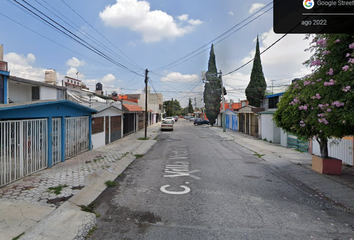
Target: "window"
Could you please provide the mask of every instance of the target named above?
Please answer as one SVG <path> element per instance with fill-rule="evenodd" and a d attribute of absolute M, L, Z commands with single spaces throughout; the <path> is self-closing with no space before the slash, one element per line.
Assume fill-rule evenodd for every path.
<path fill-rule="evenodd" d="M 39 86 L 34 86 L 36 87 L 32 87 L 32 101 L 40 100 L 40 95 Z"/>
<path fill-rule="evenodd" d="M 4 76 L 2 75 L 0 75 L 0 104 L 3 104 L 4 102 L 4 89 L 5 91 L 4 82 Z"/>
<path fill-rule="evenodd" d="M 269 98 L 269 106 L 270 110 L 272 108 L 277 108 L 277 105 L 279 101 L 279 96 L 275 97 Z"/>

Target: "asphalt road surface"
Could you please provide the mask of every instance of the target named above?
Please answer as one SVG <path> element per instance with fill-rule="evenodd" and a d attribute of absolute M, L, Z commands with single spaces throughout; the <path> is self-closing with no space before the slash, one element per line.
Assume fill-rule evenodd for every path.
<path fill-rule="evenodd" d="M 210 126 L 194 126 L 192 122 L 181 119 L 174 125 L 174 131 L 161 133 L 155 145 L 146 155 L 139 158 L 117 179 L 118 185 L 112 188 L 107 188 L 95 202 L 95 212 L 99 213 L 98 224 L 89 239 L 147 239 L 151 240 L 168 239 L 271 239 L 354 239 L 353 214 L 326 208 L 332 202 L 315 197 L 315 192 L 300 185 L 293 179 L 283 175 L 277 169 L 258 157 L 251 151 L 231 141 L 224 141 L 210 130 Z"/>

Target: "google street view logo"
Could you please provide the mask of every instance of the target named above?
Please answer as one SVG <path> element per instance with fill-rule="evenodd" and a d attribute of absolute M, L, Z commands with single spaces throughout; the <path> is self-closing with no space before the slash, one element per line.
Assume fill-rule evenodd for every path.
<path fill-rule="evenodd" d="M 304 0 L 303 3 L 304 8 L 307 9 L 312 9 L 313 8 L 315 3 L 314 0 Z"/>

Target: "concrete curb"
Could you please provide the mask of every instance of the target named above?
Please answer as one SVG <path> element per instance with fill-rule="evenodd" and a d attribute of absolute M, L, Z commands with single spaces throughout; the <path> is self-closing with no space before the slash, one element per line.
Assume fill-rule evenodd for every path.
<path fill-rule="evenodd" d="M 354 192 L 353 188 L 347 187 L 342 183 L 334 180 L 329 176 L 320 174 L 311 169 L 311 161 L 312 155 L 305 153 L 301 153 L 294 150 L 260 140 L 241 133 L 229 131 L 222 132 L 222 128 L 211 128 L 216 134 L 224 140 L 233 141 L 253 152 L 257 152 L 259 154 L 266 154 L 261 157 L 264 161 L 271 164 L 271 165 L 306 187 L 318 193 L 318 199 L 327 198 L 332 201 L 334 209 L 340 209 L 343 211 L 354 213 L 354 204 L 352 200 L 354 197 Z M 285 159 L 287 163 L 283 163 Z"/>
<path fill-rule="evenodd" d="M 150 150 L 157 141 L 155 140 L 139 140 L 142 144 L 134 144 L 134 149 L 127 145 L 128 154 L 116 161 L 107 169 L 100 169 L 88 176 L 87 183 L 84 188 L 56 209 L 54 210 L 36 224 L 27 230 L 24 235 L 19 239 L 24 240 L 30 240 L 34 239 L 39 240 L 51 240 L 56 239 L 61 240 L 84 239 L 92 228 L 96 223 L 96 215 L 92 213 L 86 212 L 81 210 L 81 205 L 87 206 L 90 204 L 107 188 L 105 184 L 106 181 L 113 181 L 137 158 L 133 155 L 144 155 Z M 159 135 L 159 131 L 150 134 L 150 138 L 155 138 Z"/>

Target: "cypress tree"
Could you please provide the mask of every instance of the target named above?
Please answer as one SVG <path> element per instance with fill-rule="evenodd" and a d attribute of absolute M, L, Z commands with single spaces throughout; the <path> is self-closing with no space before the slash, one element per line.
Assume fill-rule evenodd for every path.
<path fill-rule="evenodd" d="M 211 47 L 208 65 L 208 70 L 206 73 L 206 77 L 207 81 L 205 84 L 204 95 L 206 114 L 212 126 L 214 125 L 218 115 L 219 114 L 221 105 L 220 106 L 221 96 L 221 82 L 219 78 L 217 76 L 217 71 L 215 57 L 213 44 L 212 43 Z"/>
<path fill-rule="evenodd" d="M 256 51 L 253 63 L 253 66 L 251 74 L 250 81 L 245 91 L 247 99 L 248 100 L 250 105 L 257 107 L 260 107 L 261 104 L 265 94 L 266 87 L 267 87 L 262 68 L 260 54 L 258 37 L 257 35 Z"/>
<path fill-rule="evenodd" d="M 189 98 L 188 111 L 188 113 L 193 113 L 193 107 L 191 102 L 191 98 Z"/>

